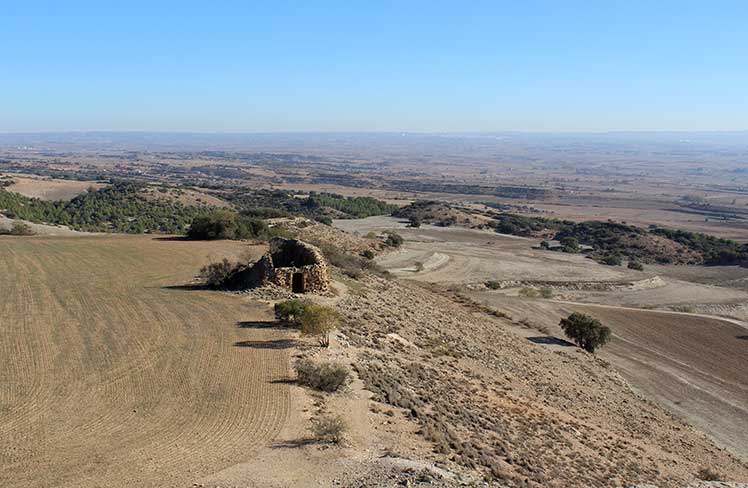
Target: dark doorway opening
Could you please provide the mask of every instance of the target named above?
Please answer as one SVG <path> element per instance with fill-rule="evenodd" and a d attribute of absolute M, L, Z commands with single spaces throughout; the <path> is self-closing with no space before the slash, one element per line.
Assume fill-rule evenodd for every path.
<path fill-rule="evenodd" d="M 294 273 L 292 277 L 292 291 L 295 293 L 304 293 L 304 277 L 302 273 Z"/>

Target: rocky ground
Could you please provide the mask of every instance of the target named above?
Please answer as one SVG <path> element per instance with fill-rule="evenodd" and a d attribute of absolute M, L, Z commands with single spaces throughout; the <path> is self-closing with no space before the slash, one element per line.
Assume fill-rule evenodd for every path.
<path fill-rule="evenodd" d="M 437 460 L 466 479 L 481 480 L 496 486 L 606 487 L 650 483 L 663 487 L 678 487 L 695 480 L 699 469 L 715 469 L 728 479 L 748 480 L 748 465 L 719 448 L 699 432 L 673 417 L 659 406 L 637 394 L 607 363 L 579 350 L 553 353 L 508 332 L 504 319 L 486 314 L 469 304 L 456 303 L 422 285 L 368 277 L 356 293 L 350 293 L 337 303 L 348 319 L 341 334 L 353 351 L 356 371 L 377 402 L 400 408 L 411 422 L 419 425 L 419 434 L 432 443 Z"/>

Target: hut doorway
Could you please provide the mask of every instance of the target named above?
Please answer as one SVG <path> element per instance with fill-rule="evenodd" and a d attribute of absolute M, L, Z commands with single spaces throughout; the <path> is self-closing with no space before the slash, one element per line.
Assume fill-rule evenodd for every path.
<path fill-rule="evenodd" d="M 304 293 L 304 277 L 302 273 L 294 273 L 292 277 L 292 291 L 295 293 Z"/>

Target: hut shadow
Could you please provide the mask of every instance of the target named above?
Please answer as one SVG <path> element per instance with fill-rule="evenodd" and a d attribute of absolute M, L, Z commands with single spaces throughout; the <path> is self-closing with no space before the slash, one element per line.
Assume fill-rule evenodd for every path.
<path fill-rule="evenodd" d="M 292 339 L 276 339 L 278 340 L 260 341 L 239 341 L 234 343 L 234 347 L 243 347 L 257 349 L 287 349 L 292 348 L 296 345 L 296 341 Z"/>
<path fill-rule="evenodd" d="M 567 347 L 577 347 L 573 343 L 551 336 L 537 336 L 535 337 L 528 337 L 527 339 L 531 342 L 536 344 L 547 345 L 555 345 Z"/>
<path fill-rule="evenodd" d="M 741 336 L 736 336 L 737 339 L 744 340 L 748 341 L 748 335 L 739 335 Z"/>

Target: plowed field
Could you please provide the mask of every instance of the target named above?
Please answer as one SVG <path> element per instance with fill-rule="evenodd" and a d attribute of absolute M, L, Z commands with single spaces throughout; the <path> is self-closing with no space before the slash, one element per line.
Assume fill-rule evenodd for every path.
<path fill-rule="evenodd" d="M 19 487 L 108 487 L 181 486 L 247 459 L 276 435 L 288 416 L 289 386 L 275 381 L 289 375 L 288 332 L 252 323 L 271 320 L 269 308 L 230 294 L 182 287 L 201 265 L 224 256 L 236 256 L 248 246 L 232 242 L 192 242 L 144 237 L 92 237 L 0 237 L 0 485 Z"/>

